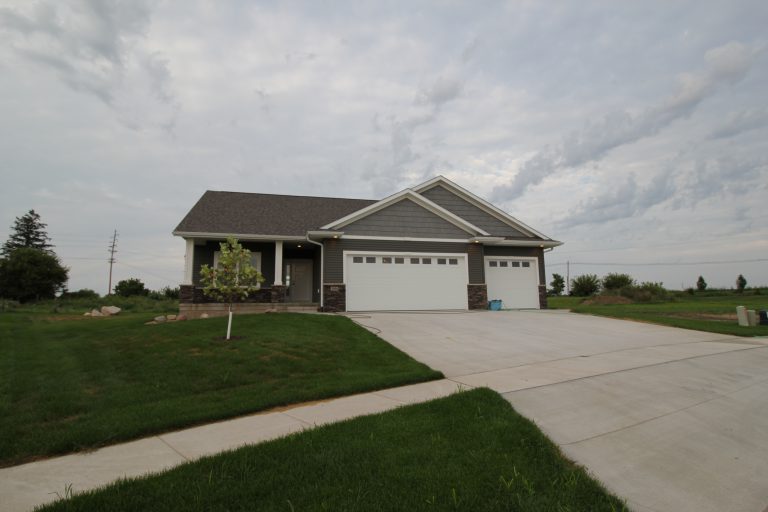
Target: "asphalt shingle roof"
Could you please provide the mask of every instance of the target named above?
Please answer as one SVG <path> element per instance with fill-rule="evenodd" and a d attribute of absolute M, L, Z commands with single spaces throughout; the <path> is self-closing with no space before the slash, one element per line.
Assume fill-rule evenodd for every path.
<path fill-rule="evenodd" d="M 174 231 L 183 232 L 245 234 L 296 236 L 304 236 L 306 232 L 320 227 L 376 202 L 372 200 L 250 193 L 216 191 L 206 191 L 177 227 Z"/>

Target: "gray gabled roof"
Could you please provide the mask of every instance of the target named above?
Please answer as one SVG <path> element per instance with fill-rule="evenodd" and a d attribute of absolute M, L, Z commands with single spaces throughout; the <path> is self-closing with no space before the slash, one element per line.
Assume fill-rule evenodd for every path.
<path fill-rule="evenodd" d="M 206 191 L 173 232 L 184 233 L 206 233 L 251 234 L 285 236 L 305 236 L 307 231 L 315 229 L 376 202 L 372 200 L 249 193 L 216 191 Z"/>

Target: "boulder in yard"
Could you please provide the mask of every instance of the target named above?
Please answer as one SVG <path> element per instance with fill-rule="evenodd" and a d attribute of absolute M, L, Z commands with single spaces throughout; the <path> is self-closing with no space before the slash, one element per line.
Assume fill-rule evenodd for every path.
<path fill-rule="evenodd" d="M 207 313 L 203 313 L 200 315 L 200 319 L 205 319 L 209 318 L 209 315 Z"/>
<path fill-rule="evenodd" d="M 86 312 L 82 315 L 85 316 L 91 316 L 91 312 Z"/>
<path fill-rule="evenodd" d="M 153 320 L 151 321 L 145 322 L 145 325 L 156 325 L 159 323 Z"/>
<path fill-rule="evenodd" d="M 166 321 L 166 317 L 163 315 L 161 315 L 154 318 L 154 321 L 158 323 L 162 323 Z"/>
<path fill-rule="evenodd" d="M 169 321 L 173 321 L 177 320 L 177 315 L 166 315 L 166 319 Z"/>
<path fill-rule="evenodd" d="M 176 320 L 179 321 L 184 321 L 188 319 L 186 315 L 182 314 L 180 314 L 176 316 Z"/>
<path fill-rule="evenodd" d="M 95 309 L 94 309 L 90 312 L 90 316 L 93 317 L 100 317 L 104 316 L 99 310 Z"/>
<path fill-rule="evenodd" d="M 121 312 L 121 308 L 114 306 L 104 306 L 102 307 L 101 308 L 101 313 L 106 316 L 110 316 L 119 314 Z"/>

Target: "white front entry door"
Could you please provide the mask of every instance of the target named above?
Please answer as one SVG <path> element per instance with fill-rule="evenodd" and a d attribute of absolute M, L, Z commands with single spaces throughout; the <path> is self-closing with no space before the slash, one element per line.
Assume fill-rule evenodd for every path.
<path fill-rule="evenodd" d="M 485 256 L 485 277 L 487 285 L 488 301 L 498 299 L 503 301 L 502 307 L 506 309 L 539 309 L 538 281 L 538 267 L 536 258 L 530 258 L 499 256 Z"/>
<path fill-rule="evenodd" d="M 468 279 L 466 254 L 357 253 L 353 252 L 345 252 L 344 268 L 346 288 L 346 311 L 467 310 L 467 285 Z"/>

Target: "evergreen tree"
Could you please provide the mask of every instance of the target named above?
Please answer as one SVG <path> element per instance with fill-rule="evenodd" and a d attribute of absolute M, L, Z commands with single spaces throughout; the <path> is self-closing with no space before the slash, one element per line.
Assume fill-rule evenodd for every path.
<path fill-rule="evenodd" d="M 21 217 L 16 217 L 9 239 L 4 244 L 0 252 L 4 256 L 8 256 L 15 250 L 19 248 L 31 248 L 40 250 L 53 255 L 52 245 L 45 229 L 48 225 L 40 221 L 40 216 L 33 209 Z"/>
<path fill-rule="evenodd" d="M 63 266 L 56 255 L 34 248 L 23 247 L 14 250 L 5 258 L 0 259 L 0 296 L 24 302 L 28 301 L 54 298 L 57 293 L 64 290 L 67 282 L 69 269 Z"/>
<path fill-rule="evenodd" d="M 702 291 L 706 290 L 707 286 L 708 286 L 706 282 L 703 277 L 704 276 L 699 276 L 696 284 L 698 291 Z"/>

